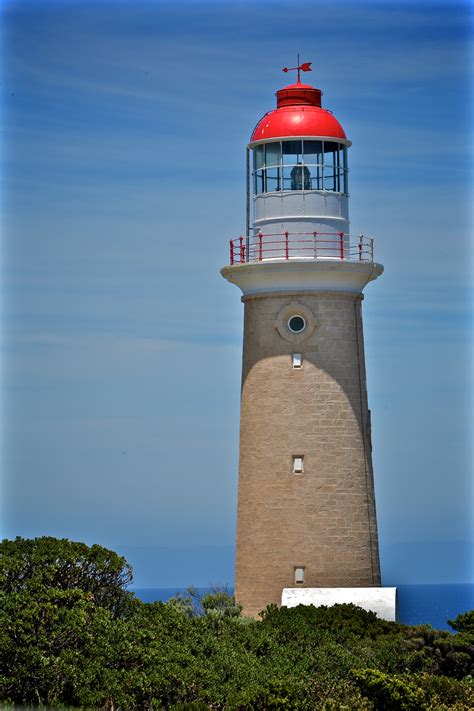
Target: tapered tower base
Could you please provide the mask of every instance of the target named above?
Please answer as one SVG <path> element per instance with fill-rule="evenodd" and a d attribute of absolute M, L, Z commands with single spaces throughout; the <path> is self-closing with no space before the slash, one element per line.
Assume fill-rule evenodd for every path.
<path fill-rule="evenodd" d="M 360 294 L 337 291 L 293 292 L 245 295 L 244 335 L 235 596 L 247 615 L 256 616 L 270 603 L 280 604 L 283 589 L 299 583 L 301 587 L 361 587 L 380 586 L 380 575 L 370 437 L 370 416 L 367 403 Z M 292 333 L 288 324 L 293 314 L 304 318 L 305 328 L 299 333 Z M 295 471 L 295 461 L 301 461 L 302 471 Z"/>

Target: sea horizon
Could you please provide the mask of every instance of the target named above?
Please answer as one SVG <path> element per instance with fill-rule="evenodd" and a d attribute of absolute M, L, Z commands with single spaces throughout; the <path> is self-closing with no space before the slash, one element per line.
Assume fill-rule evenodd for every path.
<path fill-rule="evenodd" d="M 399 622 L 409 625 L 428 624 L 439 630 L 452 630 L 447 621 L 452 620 L 458 615 L 474 609 L 474 583 L 425 583 L 423 584 L 407 584 L 393 585 L 389 584 L 382 587 L 397 587 L 398 597 Z M 164 602 L 179 594 L 186 595 L 188 588 L 193 587 L 202 595 L 210 592 L 214 589 L 227 589 L 229 593 L 233 594 L 233 586 L 227 585 L 213 585 L 211 586 L 202 586 L 136 587 L 132 587 L 128 589 L 144 602 L 149 603 L 157 601 Z"/>

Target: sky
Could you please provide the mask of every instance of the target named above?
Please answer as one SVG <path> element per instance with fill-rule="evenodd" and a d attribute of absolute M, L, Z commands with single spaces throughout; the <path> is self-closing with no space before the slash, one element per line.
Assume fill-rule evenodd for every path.
<path fill-rule="evenodd" d="M 281 67 L 294 65 L 297 53 L 314 68 L 304 79 L 324 91 L 323 105 L 333 111 L 353 143 L 349 151 L 351 232 L 374 236 L 376 260 L 386 267 L 383 276 L 364 290 L 364 331 L 383 584 L 468 582 L 473 580 L 472 367 L 472 4 L 464 2 L 211 2 L 48 2 L 19 0 L 1 3 L 2 75 L 2 360 L 2 498 L 1 535 L 5 537 L 50 535 L 104 545 L 124 555 L 134 568 L 136 587 L 163 587 L 233 583 L 237 483 L 242 331 L 240 292 L 221 278 L 218 270 L 228 262 L 228 241 L 245 230 L 245 148 L 257 120 L 275 105 L 274 92 L 289 82 Z"/>

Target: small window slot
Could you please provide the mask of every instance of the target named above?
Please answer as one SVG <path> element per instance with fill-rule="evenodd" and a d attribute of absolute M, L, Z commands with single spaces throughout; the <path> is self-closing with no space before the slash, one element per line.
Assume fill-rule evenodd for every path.
<path fill-rule="evenodd" d="M 302 354 L 300 353 L 293 353 L 292 356 L 292 364 L 293 368 L 301 368 L 302 366 Z"/>
<path fill-rule="evenodd" d="M 295 475 L 299 475 L 303 473 L 304 467 L 304 456 L 302 455 L 293 455 L 293 472 Z"/>
<path fill-rule="evenodd" d="M 303 567 L 295 567 L 294 570 L 294 580 L 295 584 L 304 584 L 305 574 L 305 568 Z"/>

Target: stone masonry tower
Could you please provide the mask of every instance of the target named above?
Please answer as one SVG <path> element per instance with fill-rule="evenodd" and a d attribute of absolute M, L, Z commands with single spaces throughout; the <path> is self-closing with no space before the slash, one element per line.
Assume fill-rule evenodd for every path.
<path fill-rule="evenodd" d="M 384 267 L 374 262 L 373 239 L 349 233 L 348 149 L 351 143 L 333 114 L 320 106 L 322 91 L 300 82 L 300 71 L 310 71 L 310 62 L 298 66 L 298 82 L 277 91 L 277 108 L 267 113 L 256 125 L 247 149 L 247 233 L 230 242 L 230 264 L 221 270 L 223 276 L 243 291 L 244 328 L 235 595 L 244 607 L 244 614 L 255 616 L 270 603 L 281 604 L 284 590 L 295 603 L 304 602 L 307 590 L 351 589 L 353 593 L 342 600 L 336 595 L 314 604 L 359 600 L 357 592 L 381 586 L 371 451 L 371 428 L 367 397 L 361 307 L 363 287 L 382 273 Z"/>

